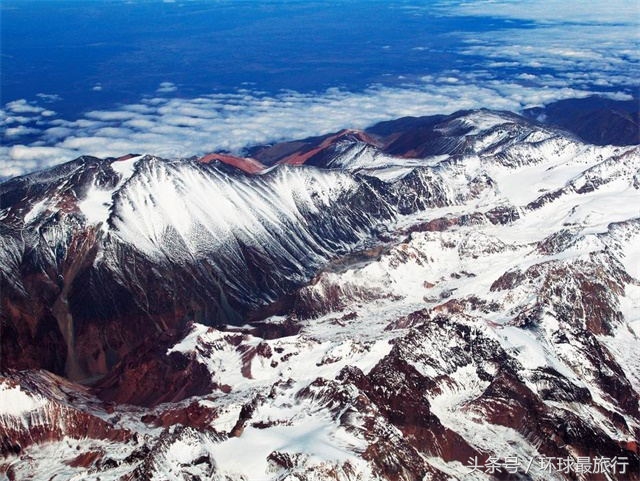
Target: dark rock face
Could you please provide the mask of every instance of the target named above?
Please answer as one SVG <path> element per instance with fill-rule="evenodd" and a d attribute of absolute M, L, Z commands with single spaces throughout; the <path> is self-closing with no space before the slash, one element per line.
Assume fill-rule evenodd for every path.
<path fill-rule="evenodd" d="M 165 354 L 180 336 L 164 333 L 160 336 L 144 338 L 144 343 L 125 356 L 106 377 L 93 386 L 93 391 L 102 399 L 111 403 L 123 403 L 151 407 L 163 403 L 179 401 L 189 397 L 207 394 L 217 387 L 211 380 L 207 369 L 195 360 L 178 353 Z"/>
<path fill-rule="evenodd" d="M 576 135 L 585 142 L 597 145 L 636 145 L 640 143 L 640 105 L 638 99 L 623 101 L 614 100 L 601 97 L 589 97 L 581 99 L 569 99 L 555 102 L 542 107 L 524 110 L 524 115 L 550 125 L 562 128 Z"/>

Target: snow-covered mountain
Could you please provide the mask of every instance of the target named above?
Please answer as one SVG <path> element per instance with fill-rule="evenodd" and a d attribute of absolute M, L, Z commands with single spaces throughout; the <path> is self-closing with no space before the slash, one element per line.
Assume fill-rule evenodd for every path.
<path fill-rule="evenodd" d="M 10 479 L 301 480 L 421 480 L 470 479 L 595 480 L 640 479 L 640 165 L 639 146 L 589 146 L 571 135 L 509 113 L 484 110 L 382 123 L 364 132 L 353 131 L 252 149 L 245 158 L 222 154 L 174 161 L 143 155 L 104 159 L 83 157 L 61 166 L 1 183 L 2 377 L 0 387 L 1 472 Z M 514 459 L 520 462 L 518 475 L 509 471 Z M 585 459 L 601 465 L 585 472 Z M 502 469 L 490 471 L 497 458 Z"/>

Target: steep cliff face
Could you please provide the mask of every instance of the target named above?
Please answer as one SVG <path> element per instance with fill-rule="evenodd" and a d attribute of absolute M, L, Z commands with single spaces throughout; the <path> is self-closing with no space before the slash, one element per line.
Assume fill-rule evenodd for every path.
<path fill-rule="evenodd" d="M 245 159 L 216 154 L 203 159 L 165 160 L 147 156 L 107 159 L 82 158 L 63 166 L 2 184 L 2 362 L 7 368 L 0 389 L 1 469 L 11 479 L 72 478 L 93 479 L 338 480 L 509 479 L 552 480 L 640 479 L 640 339 L 640 148 L 591 145 L 508 113 L 479 111 L 381 124 L 364 134 L 353 131 L 256 149 Z M 88 388 L 38 369 L 43 368 L 91 384 Z"/>

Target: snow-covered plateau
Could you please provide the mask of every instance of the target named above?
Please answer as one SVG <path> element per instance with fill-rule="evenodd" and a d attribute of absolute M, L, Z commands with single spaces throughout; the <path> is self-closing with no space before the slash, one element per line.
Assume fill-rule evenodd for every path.
<path fill-rule="evenodd" d="M 224 154 L 170 161 L 145 154 L 105 159 L 87 157 L 0 184 L 0 248 L 2 319 L 0 398 L 0 480 L 300 481 L 553 480 L 640 480 L 640 146 L 589 146 L 572 135 L 505 112 L 478 110 L 431 118 L 400 120 L 366 132 L 348 130 L 327 136 L 254 149 L 243 158 Z M 553 459 L 574 462 L 569 468 L 541 463 Z M 590 464 L 598 459 L 610 460 L 607 469 Z M 508 467 L 513 458 L 520 462 L 516 473 Z"/>

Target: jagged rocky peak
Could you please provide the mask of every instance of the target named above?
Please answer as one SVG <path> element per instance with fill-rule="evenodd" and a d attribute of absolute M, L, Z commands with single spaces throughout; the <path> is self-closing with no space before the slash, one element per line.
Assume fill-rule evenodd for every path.
<path fill-rule="evenodd" d="M 587 145 L 571 134 L 509 113 L 483 110 L 383 122 L 362 132 L 351 131 L 250 149 L 242 157 L 223 152 L 185 159 L 161 159 L 148 154 L 105 159 L 87 157 L 0 184 L 0 263 L 3 377 L 0 381 L 0 471 L 10 479 L 196 479 L 403 480 L 493 479 L 562 480 L 640 479 L 640 354 L 640 148 L 636 145 Z"/>

